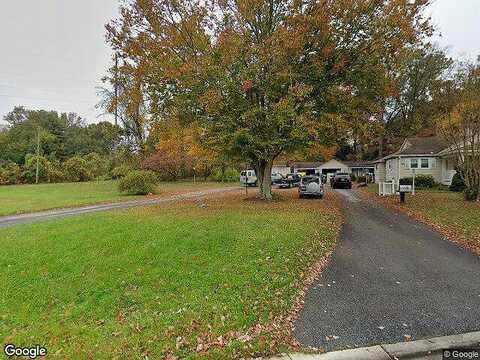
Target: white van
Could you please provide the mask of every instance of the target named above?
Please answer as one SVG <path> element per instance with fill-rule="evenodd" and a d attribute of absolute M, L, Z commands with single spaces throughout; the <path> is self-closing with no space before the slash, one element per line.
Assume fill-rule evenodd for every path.
<path fill-rule="evenodd" d="M 240 181 L 241 185 L 246 186 L 257 186 L 257 179 L 256 174 L 254 170 L 245 170 L 240 173 Z"/>

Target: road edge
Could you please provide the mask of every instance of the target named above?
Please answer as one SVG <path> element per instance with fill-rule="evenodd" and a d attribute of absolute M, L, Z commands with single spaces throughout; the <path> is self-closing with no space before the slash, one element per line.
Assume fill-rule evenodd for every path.
<path fill-rule="evenodd" d="M 422 360 L 426 356 L 437 354 L 441 354 L 443 350 L 447 349 L 466 348 L 476 348 L 480 347 L 480 331 L 461 334 L 445 336 L 407 342 L 402 342 L 391 344 L 383 344 L 374 346 L 330 352 L 322 354 L 308 354 L 298 353 L 286 354 L 268 359 L 271 360 L 380 360 L 403 359 L 411 359 L 413 360 L 420 356 Z"/>

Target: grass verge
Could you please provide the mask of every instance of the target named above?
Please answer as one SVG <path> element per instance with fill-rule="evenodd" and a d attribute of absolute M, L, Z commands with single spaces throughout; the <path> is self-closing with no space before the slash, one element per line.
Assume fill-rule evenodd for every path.
<path fill-rule="evenodd" d="M 0 186 L 0 216 L 33 212 L 38 211 L 66 207 L 75 207 L 100 203 L 124 201 L 142 197 L 138 197 L 124 195 L 118 192 L 117 185 L 117 181 L 91 181 L 93 182 L 28 185 Z M 236 184 L 230 184 L 210 182 L 195 182 L 183 181 L 181 182 L 167 182 L 161 183 L 158 187 L 158 195 L 171 195 L 182 192 L 193 191 L 198 191 L 211 188 L 233 186 Z"/>
<path fill-rule="evenodd" d="M 446 191 L 424 190 L 418 190 L 414 196 L 407 194 L 407 198 L 405 204 L 400 204 L 398 196 L 386 197 L 375 196 L 376 200 L 433 227 L 452 241 L 479 255 L 480 255 L 480 204 L 475 202 L 469 202 L 464 200 L 462 193 L 458 193 Z M 363 193 L 373 198 L 377 188 L 374 184 L 367 188 L 363 188 Z"/>
<path fill-rule="evenodd" d="M 0 233 L 0 260 L 2 291 L 0 303 L 0 337 L 4 343 L 20 345 L 42 344 L 48 348 L 49 354 L 63 358 L 125 359 L 136 358 L 205 358 L 218 359 L 265 355 L 284 350 L 291 343 L 289 326 L 302 289 L 313 265 L 333 249 L 341 219 L 335 195 L 330 193 L 324 200 L 298 200 L 294 191 L 283 191 L 277 200 L 266 203 L 244 198 L 240 193 L 231 193 L 199 200 L 83 216 L 7 228 Z"/>

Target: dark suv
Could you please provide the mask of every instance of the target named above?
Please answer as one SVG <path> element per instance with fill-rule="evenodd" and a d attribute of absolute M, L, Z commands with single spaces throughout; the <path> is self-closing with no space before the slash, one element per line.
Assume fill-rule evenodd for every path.
<path fill-rule="evenodd" d="M 347 173 L 336 173 L 331 179 L 331 187 L 335 189 L 336 188 L 344 188 L 351 189 L 352 187 L 352 181 L 350 175 Z"/>
<path fill-rule="evenodd" d="M 279 185 L 280 188 L 287 188 L 298 187 L 300 182 L 301 178 L 298 174 L 290 173 L 292 174 L 287 174 L 284 179 L 283 179 Z"/>

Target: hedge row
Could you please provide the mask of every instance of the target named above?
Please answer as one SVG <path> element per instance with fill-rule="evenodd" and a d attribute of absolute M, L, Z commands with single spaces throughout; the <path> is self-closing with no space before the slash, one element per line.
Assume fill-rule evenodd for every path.
<path fill-rule="evenodd" d="M 417 175 L 415 178 L 415 187 L 422 188 L 433 188 L 436 184 L 435 180 L 434 180 L 433 176 L 429 175 Z M 413 177 L 406 177 L 408 178 L 404 178 L 400 179 L 400 185 L 413 185 Z"/>

